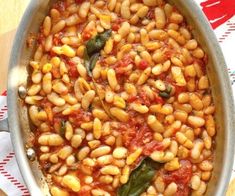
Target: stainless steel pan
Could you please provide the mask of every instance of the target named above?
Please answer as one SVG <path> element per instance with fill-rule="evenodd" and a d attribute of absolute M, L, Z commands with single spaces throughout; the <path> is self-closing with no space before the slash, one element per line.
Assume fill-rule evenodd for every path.
<path fill-rule="evenodd" d="M 220 196 L 224 195 L 230 178 L 233 163 L 235 134 L 234 130 L 235 126 L 235 116 L 232 93 L 230 82 L 227 72 L 225 61 L 215 36 L 209 24 L 199 7 L 195 4 L 194 0 L 171 0 L 185 16 L 194 29 L 194 35 L 199 39 L 201 44 L 204 48 L 208 55 L 209 62 L 208 71 L 214 99 L 216 106 L 216 120 L 217 130 L 215 154 L 215 165 L 212 177 L 209 184 L 206 195 L 211 196 Z M 37 33 L 40 25 L 47 12 L 52 1 L 46 0 L 34 0 L 30 2 L 17 31 L 12 50 L 9 66 L 7 96 L 8 114 L 8 118 L 0 123 L 0 130 L 10 130 L 11 138 L 19 167 L 25 182 L 32 196 L 45 195 L 49 195 L 48 187 L 39 168 L 37 161 L 29 162 L 26 156 L 26 144 L 30 134 L 29 120 L 27 114 L 27 109 L 23 104 L 18 95 L 18 90 L 19 86 L 27 86 L 27 82 L 28 72 L 27 67 L 34 50 L 27 48 L 26 43 L 27 36 L 31 33 Z"/>

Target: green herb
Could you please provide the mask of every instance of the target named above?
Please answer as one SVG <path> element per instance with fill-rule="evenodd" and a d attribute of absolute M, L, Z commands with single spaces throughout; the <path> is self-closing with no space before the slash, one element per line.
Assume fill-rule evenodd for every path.
<path fill-rule="evenodd" d="M 86 47 L 84 51 L 84 63 L 87 70 L 88 74 L 92 79 L 93 85 L 94 83 L 95 90 L 103 107 L 103 108 L 110 118 L 113 119 L 113 117 L 109 111 L 109 109 L 104 103 L 99 93 L 99 89 L 92 75 L 92 71 L 94 68 L 98 60 L 100 55 L 100 51 L 104 48 L 105 45 L 107 40 L 110 38 L 112 31 L 113 30 L 107 30 L 102 33 L 97 34 L 96 36 L 91 39 L 86 43 Z"/>
<path fill-rule="evenodd" d="M 161 93 L 160 91 L 159 96 L 165 98 L 169 98 L 170 96 L 170 94 L 164 91 L 162 92 Z"/>
<path fill-rule="evenodd" d="M 148 157 L 147 157 L 133 170 L 129 178 L 128 182 L 120 187 L 117 194 L 119 196 L 138 196 L 146 190 L 149 186 L 156 172 L 162 165 L 161 163 L 155 162 L 151 159 Z"/>
<path fill-rule="evenodd" d="M 161 91 L 159 94 L 159 96 L 163 97 L 164 98 L 170 98 L 170 95 L 172 88 L 170 85 L 168 85 L 165 91 Z"/>
<path fill-rule="evenodd" d="M 99 33 L 94 37 L 87 42 L 86 47 L 88 56 L 91 57 L 93 54 L 98 53 L 99 53 L 101 49 L 102 50 L 105 45 L 106 41 L 110 38 L 112 31 L 113 30 L 107 30 L 101 33 Z"/>
<path fill-rule="evenodd" d="M 65 128 L 66 130 L 65 125 L 65 120 L 62 120 L 60 126 L 60 135 L 63 137 L 65 137 Z"/>
<path fill-rule="evenodd" d="M 169 84 L 166 89 L 166 92 L 170 94 L 171 92 L 172 88 Z"/>
<path fill-rule="evenodd" d="M 99 57 L 100 53 L 100 52 L 104 47 L 106 42 L 109 38 L 111 35 L 112 30 L 107 30 L 102 33 L 97 34 L 96 36 L 91 39 L 86 43 L 86 47 L 84 51 L 84 56 L 85 66 L 87 70 L 90 77 L 92 77 L 92 71 L 94 68 Z"/>
<path fill-rule="evenodd" d="M 99 55 L 99 53 L 97 53 L 93 54 L 90 58 L 87 53 L 87 49 L 85 49 L 84 52 L 84 60 L 85 66 L 90 77 L 92 77 L 92 70 L 93 70 L 95 66 L 97 61 L 98 61 Z"/>

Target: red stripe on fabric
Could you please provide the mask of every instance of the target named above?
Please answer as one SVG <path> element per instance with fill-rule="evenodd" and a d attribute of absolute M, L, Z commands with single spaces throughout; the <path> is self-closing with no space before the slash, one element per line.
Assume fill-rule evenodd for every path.
<path fill-rule="evenodd" d="M 4 162 L 7 162 L 11 160 L 8 158 L 3 159 Z"/>
<path fill-rule="evenodd" d="M 5 161 L 9 161 L 8 162 L 13 158 L 14 152 L 10 152 L 6 157 L 6 159 L 5 157 L 1 163 L 0 161 L 0 173 L 8 180 L 16 186 L 16 188 L 17 188 L 22 192 L 21 196 L 22 195 L 26 193 L 28 194 L 30 192 L 28 192 L 26 187 L 24 186 L 26 185 L 21 184 L 16 178 L 6 171 L 4 167 L 2 166 L 8 163 Z"/>
<path fill-rule="evenodd" d="M 6 157 L 10 159 L 14 157 L 13 155 L 7 155 Z"/>
<path fill-rule="evenodd" d="M 0 95 L 5 96 L 7 95 L 7 91 L 6 90 Z"/>

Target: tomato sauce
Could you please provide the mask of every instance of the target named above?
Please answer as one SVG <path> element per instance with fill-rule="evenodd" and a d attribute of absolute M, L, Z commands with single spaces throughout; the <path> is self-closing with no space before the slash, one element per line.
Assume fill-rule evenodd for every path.
<path fill-rule="evenodd" d="M 122 59 L 113 65 L 113 67 L 118 75 L 125 75 L 125 71 L 126 73 L 125 68 L 129 65 L 134 63 L 134 62 L 131 57 L 130 55 L 125 55 Z"/>
<path fill-rule="evenodd" d="M 143 149 L 142 155 L 149 156 L 153 151 L 158 150 L 160 151 L 163 150 L 163 146 L 161 142 L 157 142 L 153 137 L 153 132 L 147 125 L 144 118 L 136 116 L 131 118 L 130 122 L 127 124 L 122 124 L 120 127 L 121 133 L 122 131 L 124 145 L 132 152 L 138 147 L 142 147 Z"/>
<path fill-rule="evenodd" d="M 43 44 L 45 41 L 45 37 L 43 33 L 41 32 L 43 32 L 43 28 L 41 26 L 40 28 L 40 34 L 38 34 L 37 39 L 37 43 L 39 44 Z"/>
<path fill-rule="evenodd" d="M 73 78 L 77 78 L 79 75 L 78 71 L 77 70 L 76 63 L 71 60 L 67 59 L 65 59 L 66 63 L 68 66 L 68 75 Z"/>
<path fill-rule="evenodd" d="M 61 41 L 63 37 L 63 33 L 61 32 L 56 34 L 53 36 L 53 45 L 56 46 L 62 45 L 62 41 Z"/>
<path fill-rule="evenodd" d="M 56 2 L 54 5 L 53 3 L 53 8 L 58 10 L 60 12 L 64 12 L 67 6 L 67 5 L 66 1 L 60 1 Z"/>
<path fill-rule="evenodd" d="M 173 182 L 177 184 L 178 188 L 177 187 L 177 192 L 175 196 L 189 196 L 190 194 L 190 190 L 189 183 L 191 179 L 192 175 L 192 163 L 188 160 L 181 160 L 180 163 L 181 167 L 177 170 L 171 172 L 167 171 L 163 171 L 161 175 L 164 181 L 167 185 Z"/>
<path fill-rule="evenodd" d="M 82 37 L 83 41 L 88 41 L 90 38 L 91 40 L 92 34 L 91 30 L 84 30 L 82 33 Z"/>
<path fill-rule="evenodd" d="M 152 20 L 155 18 L 154 9 L 152 8 L 153 9 L 149 9 L 149 10 L 146 17 L 147 19 Z"/>
<path fill-rule="evenodd" d="M 121 23 L 125 21 L 125 19 L 121 18 L 117 18 L 117 20 L 113 23 L 111 27 L 113 31 L 118 31 L 121 25 Z"/>
<path fill-rule="evenodd" d="M 77 127 L 79 127 L 83 122 L 87 122 L 91 121 L 93 117 L 91 113 L 90 112 L 86 112 L 80 109 L 80 110 L 77 111 L 70 114 L 69 117 L 70 121 Z"/>
<path fill-rule="evenodd" d="M 149 67 L 149 65 L 147 61 L 145 60 L 141 60 L 139 64 L 137 66 L 139 69 L 144 70 L 148 67 Z"/>
<path fill-rule="evenodd" d="M 76 0 L 74 1 L 78 4 L 80 4 L 85 1 L 83 0 Z"/>

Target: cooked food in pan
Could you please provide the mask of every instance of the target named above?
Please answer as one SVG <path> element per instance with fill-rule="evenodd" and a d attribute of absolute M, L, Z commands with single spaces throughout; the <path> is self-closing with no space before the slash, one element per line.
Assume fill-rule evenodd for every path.
<path fill-rule="evenodd" d="M 156 195 L 173 196 L 204 195 L 213 167 L 213 142 L 216 131 L 214 117 L 215 108 L 211 94 L 210 86 L 206 71 L 207 61 L 207 56 L 192 33 L 193 27 L 187 24 L 186 20 L 176 7 L 162 0 L 100 0 L 96 1 L 68 0 L 56 2 L 44 20 L 38 36 L 36 52 L 30 64 L 29 84 L 25 101 L 27 105 L 34 135 L 32 143 L 43 171 L 47 179 L 51 194 L 57 196 L 77 195 L 84 196 L 106 196 L 110 195 L 127 196 L 145 196 Z"/>

